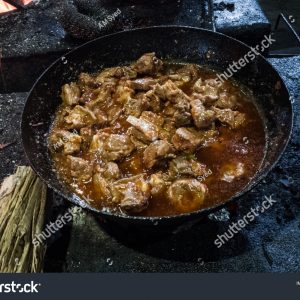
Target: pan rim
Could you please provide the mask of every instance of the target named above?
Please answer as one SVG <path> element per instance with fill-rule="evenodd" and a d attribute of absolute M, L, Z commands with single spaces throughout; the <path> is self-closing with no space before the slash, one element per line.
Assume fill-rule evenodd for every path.
<path fill-rule="evenodd" d="M 21 120 L 21 130 L 22 146 L 27 160 L 34 171 L 45 184 L 52 190 L 68 201 L 89 211 L 99 215 L 126 220 L 142 221 L 151 221 L 151 223 L 158 221 L 164 221 L 185 219 L 208 214 L 220 209 L 232 202 L 238 200 L 245 195 L 251 190 L 277 165 L 290 141 L 294 124 L 294 110 L 293 106 L 289 101 L 291 113 L 291 119 L 288 130 L 289 133 L 280 154 L 274 162 L 264 169 L 263 173 L 257 177 L 253 176 L 255 178 L 255 182 L 251 179 L 243 189 L 222 203 L 206 208 L 187 213 L 165 216 L 145 216 L 123 215 L 96 209 L 91 206 L 78 196 L 70 191 L 68 195 L 55 187 L 53 187 L 51 181 L 45 179 L 37 169 L 29 157 L 25 141 L 26 136 L 23 129 L 25 122 L 24 112 L 26 108 L 28 101 L 41 78 L 55 65 L 61 61 L 62 57 L 66 57 L 81 48 L 100 40 L 132 32 L 139 32 L 156 29 L 159 30 L 168 28 L 181 30 L 190 30 L 206 32 L 213 35 L 218 35 L 235 42 L 250 50 L 250 46 L 245 43 L 238 40 L 225 34 L 207 29 L 199 28 L 190 26 L 172 25 L 161 25 L 157 26 L 153 26 L 131 29 L 120 31 L 102 36 L 86 42 L 72 49 L 58 58 L 45 69 L 37 79 L 32 87 L 29 91 L 26 100 L 22 113 Z M 265 57 L 260 54 L 257 56 L 270 66 L 278 75 L 281 78 L 283 85 L 287 92 L 290 99 L 290 93 L 284 81 L 279 73 Z M 259 172 L 260 168 L 256 171 Z"/>

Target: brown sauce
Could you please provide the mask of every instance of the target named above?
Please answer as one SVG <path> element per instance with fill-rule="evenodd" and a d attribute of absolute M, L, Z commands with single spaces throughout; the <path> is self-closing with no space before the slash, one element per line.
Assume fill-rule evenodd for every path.
<path fill-rule="evenodd" d="M 239 105 L 238 111 L 246 114 L 246 120 L 244 125 L 236 129 L 218 125 L 219 137 L 217 141 L 205 147 L 198 149 L 195 154 L 197 158 L 201 163 L 205 164 L 211 172 L 199 180 L 208 187 L 208 193 L 203 204 L 200 208 L 207 208 L 224 202 L 245 187 L 258 170 L 262 162 L 264 155 L 266 141 L 263 121 L 254 103 L 252 92 L 232 81 L 229 81 L 225 83 L 229 92 L 237 96 Z M 90 199 L 92 206 L 98 209 L 109 208 L 113 211 L 120 212 L 114 205 L 108 202 L 98 199 L 91 181 L 86 183 L 79 182 L 70 175 L 70 171 L 64 154 L 59 153 L 52 154 L 54 165 L 60 179 L 66 183 L 74 192 L 84 199 Z M 162 164 L 149 170 L 145 168 L 142 159 L 142 151 L 136 151 L 129 157 L 117 163 L 124 178 L 143 173 L 149 176 L 159 170 L 167 171 L 167 164 Z M 151 196 L 149 200 L 149 205 L 147 209 L 137 214 L 143 216 L 164 216 L 181 214 L 182 212 L 173 207 L 167 199 L 165 192 L 163 192 L 157 196 Z M 224 170 L 228 164 L 243 164 L 245 173 L 229 182 L 223 180 Z M 108 133 L 123 133 L 129 128 L 129 124 L 121 117 L 112 128 L 108 129 Z M 206 79 L 217 77 L 214 72 L 205 68 L 201 68 L 201 78 Z M 191 95 L 193 82 L 184 86 L 182 89 L 187 95 Z M 87 159 L 91 159 L 90 155 L 82 151 L 75 156 Z M 56 121 L 53 126 L 52 130 L 63 128 L 62 122 Z M 178 65 L 170 65 L 170 68 L 178 68 Z M 59 117 L 62 108 L 56 113 Z"/>

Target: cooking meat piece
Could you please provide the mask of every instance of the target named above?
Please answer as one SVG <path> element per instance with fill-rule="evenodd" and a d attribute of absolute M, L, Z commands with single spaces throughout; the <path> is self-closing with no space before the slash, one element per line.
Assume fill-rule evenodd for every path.
<path fill-rule="evenodd" d="M 206 165 L 202 164 L 197 161 L 192 157 L 184 157 L 180 156 L 175 158 L 170 162 L 169 167 L 169 172 L 172 177 L 180 175 L 187 175 L 195 177 L 202 176 L 206 173 Z"/>
<path fill-rule="evenodd" d="M 163 85 L 162 85 L 158 83 L 154 85 L 152 90 L 154 94 L 160 98 L 160 99 L 165 100 L 166 100 L 165 89 L 164 91 Z"/>
<path fill-rule="evenodd" d="M 160 116 L 150 111 L 143 111 L 140 117 L 141 118 L 136 120 L 141 120 L 142 124 L 150 124 L 150 130 L 140 130 L 140 128 L 136 127 L 132 127 L 128 129 L 127 133 L 131 136 L 132 141 L 137 147 L 139 149 L 143 148 L 152 141 L 152 139 L 153 135 L 157 139 L 156 134 L 159 134 L 160 127 L 161 127 L 164 121 L 164 119 Z"/>
<path fill-rule="evenodd" d="M 177 209 L 182 212 L 186 212 L 198 209 L 200 208 L 204 201 L 207 190 L 206 186 L 195 179 L 179 179 L 174 182 L 167 190 L 167 195 L 170 202 Z"/>
<path fill-rule="evenodd" d="M 84 146 L 84 149 L 88 149 L 89 146 L 91 142 L 93 135 L 93 129 L 92 131 L 91 127 L 84 127 L 80 129 L 80 135 L 82 139 L 82 142 Z"/>
<path fill-rule="evenodd" d="M 201 79 L 199 79 L 194 85 L 193 89 L 196 93 L 193 94 L 192 98 L 201 100 L 203 104 L 207 106 L 211 105 L 218 100 L 219 96 L 218 94 L 219 88 L 219 86 L 216 80 L 212 79 L 205 80 L 203 83 Z"/>
<path fill-rule="evenodd" d="M 147 91 L 151 89 L 157 82 L 158 81 L 154 79 L 149 77 L 143 77 L 145 78 L 140 78 L 133 80 L 128 80 L 126 83 L 128 87 L 134 90 L 141 91 Z"/>
<path fill-rule="evenodd" d="M 194 83 L 193 90 L 196 92 L 201 92 L 201 93 L 203 92 L 203 88 L 202 87 L 203 83 L 202 78 L 200 78 Z"/>
<path fill-rule="evenodd" d="M 172 119 L 166 118 L 165 118 L 163 126 L 160 129 L 159 134 L 159 138 L 163 140 L 166 140 L 171 141 L 172 136 L 174 135 L 176 130 L 175 123 Z"/>
<path fill-rule="evenodd" d="M 164 92 L 165 99 L 169 100 L 169 104 L 167 103 L 165 108 L 163 112 L 167 117 L 173 117 L 176 126 L 186 126 L 191 123 L 190 104 L 191 99 L 170 80 L 168 80 L 165 84 L 161 86 Z"/>
<path fill-rule="evenodd" d="M 174 158 L 174 154 L 173 154 L 175 150 L 172 145 L 168 142 L 164 140 L 159 140 L 152 143 L 144 150 L 143 157 L 143 161 L 146 167 L 148 168 L 152 168 L 157 162 L 160 158 L 168 158 L 173 156 Z"/>
<path fill-rule="evenodd" d="M 189 96 L 188 96 L 180 89 L 170 80 L 169 80 L 160 87 L 162 88 L 164 95 L 165 99 L 166 99 L 173 103 L 178 104 L 179 104 L 184 107 L 184 106 L 188 106 L 188 105 L 190 101 L 191 100 Z M 157 86 L 156 89 L 158 88 Z"/>
<path fill-rule="evenodd" d="M 130 67 L 128 66 L 123 66 L 121 67 L 116 67 L 115 70 L 114 76 L 118 78 L 122 78 L 123 77 L 127 79 L 133 79 L 137 77 L 137 72 Z"/>
<path fill-rule="evenodd" d="M 245 114 L 237 111 L 234 111 L 230 109 L 223 109 L 213 108 L 213 109 L 216 113 L 216 117 L 221 123 L 229 125 L 230 127 L 234 129 L 237 128 L 243 124 L 245 120 Z"/>
<path fill-rule="evenodd" d="M 193 150 L 202 143 L 203 139 L 203 137 L 199 136 L 196 131 L 191 128 L 186 128 L 182 127 L 177 129 L 176 132 L 172 138 L 172 142 L 176 149 L 179 150 Z"/>
<path fill-rule="evenodd" d="M 71 176 L 76 178 L 81 181 L 88 181 L 91 179 L 92 175 L 93 168 L 93 164 L 90 162 L 81 158 L 68 155 L 67 157 L 67 161 L 70 167 L 70 170 Z"/>
<path fill-rule="evenodd" d="M 103 150 L 102 155 L 105 160 L 110 161 L 114 161 L 122 159 L 129 155 L 134 149 L 135 148 L 128 135 L 122 134 L 111 134 L 105 141 L 103 145 Z"/>
<path fill-rule="evenodd" d="M 104 143 L 109 136 L 109 134 L 104 132 L 98 132 L 97 134 L 93 135 L 90 145 L 89 150 L 90 153 L 94 153 L 96 152 L 100 154 L 100 156 L 103 152 L 103 149 Z"/>
<path fill-rule="evenodd" d="M 93 91 L 92 94 L 89 99 L 86 99 L 89 101 L 86 101 L 86 106 L 91 109 L 93 109 L 95 107 L 100 107 L 104 105 L 102 104 L 108 103 L 110 102 L 112 98 L 112 94 L 113 94 L 116 88 L 115 86 L 115 82 L 106 82 L 102 84 L 101 85 L 101 86 Z"/>
<path fill-rule="evenodd" d="M 133 126 L 138 130 L 143 133 L 143 134 L 147 140 L 151 141 L 155 141 L 158 137 L 159 130 L 157 126 L 154 124 L 141 118 L 137 118 L 133 116 L 130 116 L 127 118 L 127 122 L 131 124 Z"/>
<path fill-rule="evenodd" d="M 119 168 L 117 164 L 113 162 L 108 162 L 98 161 L 96 166 L 95 167 L 95 172 L 101 174 L 102 177 L 108 181 L 110 181 L 118 179 L 121 175 L 120 169 Z"/>
<path fill-rule="evenodd" d="M 114 180 L 118 179 L 121 175 L 121 173 L 117 164 L 113 162 L 108 162 L 104 170 L 103 175 L 106 179 L 110 180 Z"/>
<path fill-rule="evenodd" d="M 244 164 L 239 162 L 240 163 L 234 164 L 236 163 L 230 163 L 223 166 L 221 172 L 223 172 L 223 177 L 222 175 L 221 180 L 231 183 L 235 178 L 240 177 L 245 173 L 245 171 Z"/>
<path fill-rule="evenodd" d="M 95 115 L 92 111 L 87 108 L 83 107 L 79 105 L 76 105 L 64 119 L 69 129 L 80 129 L 80 128 L 95 124 L 97 120 L 96 116 Z"/>
<path fill-rule="evenodd" d="M 213 110 L 209 110 L 205 108 L 200 100 L 194 100 L 190 102 L 191 106 L 191 113 L 195 124 L 197 128 L 201 129 L 210 127 L 214 121 L 216 117 L 215 118 L 215 113 Z"/>
<path fill-rule="evenodd" d="M 64 130 L 57 130 L 59 131 L 54 131 L 51 135 L 49 139 L 49 143 L 51 147 L 54 151 L 61 151 L 61 149 L 63 153 L 67 155 L 75 153 L 79 151 L 81 147 L 82 137 L 76 133 L 71 132 Z"/>
<path fill-rule="evenodd" d="M 127 131 L 127 135 L 131 136 L 130 137 L 131 142 L 132 142 L 137 150 L 143 149 L 147 147 L 147 146 L 150 142 L 145 136 L 142 132 L 137 129 L 133 127 L 130 127 Z"/>
<path fill-rule="evenodd" d="M 87 73 L 80 73 L 79 78 L 79 85 L 82 87 L 86 87 L 94 89 L 99 87 L 100 85 L 100 84 L 96 82 L 96 77 Z"/>
<path fill-rule="evenodd" d="M 167 102 L 163 111 L 163 114 L 168 118 L 172 119 L 176 127 L 188 126 L 191 125 L 191 120 L 192 120 L 190 111 L 189 110 L 189 106 L 185 106 L 183 107 L 180 105 L 184 103 L 175 104 L 175 105 L 169 102 Z"/>
<path fill-rule="evenodd" d="M 96 124 L 100 126 L 106 125 L 108 120 L 107 114 L 102 110 L 98 108 L 97 108 L 93 110 L 94 113 L 97 119 L 97 120 Z"/>
<path fill-rule="evenodd" d="M 62 90 L 61 97 L 65 105 L 75 105 L 79 103 L 79 100 L 81 95 L 81 91 L 77 84 L 73 82 L 72 83 L 63 85 Z"/>
<path fill-rule="evenodd" d="M 154 90 L 150 90 L 144 94 L 143 99 L 146 104 L 150 110 L 157 113 L 161 112 L 162 108 L 160 97 L 156 94 Z"/>
<path fill-rule="evenodd" d="M 223 93 L 220 93 L 218 101 L 214 104 L 214 106 L 222 109 L 226 109 L 227 108 L 232 109 L 236 108 L 237 104 L 237 100 L 235 95 L 229 95 L 229 94 L 225 92 L 221 92 Z"/>
<path fill-rule="evenodd" d="M 112 186 L 113 202 L 119 203 L 120 208 L 128 212 L 133 213 L 137 213 L 142 211 L 147 208 L 148 204 L 148 200 L 150 196 L 150 185 L 145 179 L 143 175 L 139 175 L 128 178 L 126 178 L 116 181 Z"/>
<path fill-rule="evenodd" d="M 144 97 L 143 95 L 139 96 L 138 96 L 135 98 L 128 97 L 127 101 L 124 106 L 124 111 L 126 115 L 131 115 L 138 118 L 141 114 L 142 112 L 148 108 L 148 102 Z"/>
<path fill-rule="evenodd" d="M 114 105 L 110 107 L 107 111 L 107 115 L 108 121 L 110 124 L 114 124 L 120 116 L 122 114 L 123 110 L 124 109 L 120 106 L 118 105 Z"/>
<path fill-rule="evenodd" d="M 118 87 L 117 85 L 116 91 L 114 97 L 115 100 L 116 98 L 116 102 L 117 102 L 123 105 L 127 102 L 129 98 L 132 98 L 134 94 L 134 90 L 125 85 L 126 83 L 126 81 L 122 81 L 124 82 L 119 82 Z"/>
<path fill-rule="evenodd" d="M 108 78 L 111 79 L 119 79 L 123 77 L 126 79 L 131 79 L 136 78 L 137 74 L 135 70 L 129 66 L 123 66 L 121 67 L 117 67 L 109 68 L 105 69 L 98 74 L 96 76 L 96 81 L 101 84 L 107 80 Z"/>
<path fill-rule="evenodd" d="M 131 66 L 138 74 L 143 75 L 157 75 L 156 73 L 162 69 L 163 65 L 162 61 L 160 60 L 156 57 L 154 51 L 153 53 L 149 53 L 145 54 L 141 57 Z"/>
<path fill-rule="evenodd" d="M 154 124 L 155 126 L 160 127 L 162 126 L 164 122 L 164 118 L 161 116 L 150 111 L 143 111 L 140 118 L 148 122 L 150 122 Z"/>
<path fill-rule="evenodd" d="M 95 192 L 96 192 L 97 200 L 108 200 L 112 197 L 111 196 L 110 186 L 106 179 L 101 176 L 103 175 L 99 173 L 95 173 L 92 178 L 93 187 Z"/>
<path fill-rule="evenodd" d="M 160 195 L 171 185 L 170 179 L 167 174 L 162 172 L 157 172 L 159 173 L 152 174 L 149 181 L 151 188 L 151 195 L 155 196 Z"/>
<path fill-rule="evenodd" d="M 177 70 L 175 74 L 171 74 L 170 73 L 169 78 L 174 81 L 177 86 L 181 86 L 189 82 L 197 79 L 199 75 L 199 68 L 197 65 L 193 64 L 188 64 Z"/>

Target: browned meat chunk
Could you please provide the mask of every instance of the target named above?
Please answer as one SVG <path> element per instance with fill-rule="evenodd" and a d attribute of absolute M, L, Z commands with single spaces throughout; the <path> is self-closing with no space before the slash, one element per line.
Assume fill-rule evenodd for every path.
<path fill-rule="evenodd" d="M 123 66 L 121 67 L 116 67 L 115 69 L 114 76 L 118 78 L 122 78 L 123 77 L 127 79 L 133 79 L 137 77 L 137 72 L 132 68 L 128 66 Z"/>
<path fill-rule="evenodd" d="M 82 139 L 82 143 L 83 142 L 85 147 L 89 145 L 91 141 L 93 136 L 93 132 L 91 128 L 92 127 L 84 127 L 80 129 L 80 135 Z"/>
<path fill-rule="evenodd" d="M 90 97 L 86 99 L 87 100 L 82 102 L 86 102 L 86 106 L 91 109 L 92 109 L 96 107 L 100 107 L 104 104 L 110 102 L 112 98 L 112 94 L 114 93 L 115 89 L 115 82 L 106 82 L 102 84 L 101 83 L 101 87 L 93 91 Z"/>
<path fill-rule="evenodd" d="M 202 176 L 206 173 L 206 165 L 202 164 L 197 161 L 192 157 L 177 157 L 170 162 L 169 168 L 169 172 L 172 177 L 180 175 L 187 175 L 195 177 Z"/>
<path fill-rule="evenodd" d="M 70 168 L 70 170 L 71 176 L 76 178 L 81 181 L 87 181 L 91 179 L 93 169 L 93 165 L 88 161 L 81 158 L 68 155 L 67 158 Z"/>
<path fill-rule="evenodd" d="M 115 101 L 123 105 L 128 101 L 128 99 L 132 98 L 134 94 L 134 90 L 125 85 L 126 84 L 125 80 L 121 85 L 120 81 L 119 84 L 117 87 L 116 91 L 114 95 L 114 98 L 117 100 Z"/>
<path fill-rule="evenodd" d="M 223 174 L 221 178 L 221 180 L 228 182 L 232 182 L 235 179 L 242 176 L 245 172 L 245 168 L 243 163 L 239 162 L 240 163 L 229 163 L 223 166 L 221 170 L 221 171 Z"/>
<path fill-rule="evenodd" d="M 172 81 L 173 80 L 176 85 L 180 87 L 189 82 L 197 79 L 199 75 L 199 68 L 197 65 L 193 64 L 188 64 L 177 70 L 176 70 L 175 74 L 170 74 L 169 77 Z"/>
<path fill-rule="evenodd" d="M 119 118 L 123 111 L 123 108 L 118 105 L 114 105 L 110 107 L 107 111 L 107 117 L 108 121 L 111 125 L 115 123 L 118 118 Z"/>
<path fill-rule="evenodd" d="M 145 136 L 142 132 L 137 129 L 133 127 L 130 127 L 127 131 L 127 135 L 131 137 L 130 138 L 131 141 L 138 150 L 146 148 L 147 146 L 150 142 Z"/>
<path fill-rule="evenodd" d="M 119 168 L 117 164 L 113 162 L 107 162 L 109 163 L 100 162 L 95 168 L 96 172 L 100 174 L 105 180 L 109 181 L 113 181 L 117 179 L 121 176 L 121 173 Z"/>
<path fill-rule="evenodd" d="M 145 120 L 146 121 L 153 123 L 155 126 L 160 127 L 162 126 L 164 122 L 164 118 L 163 117 L 156 114 L 150 111 L 143 111 L 141 115 L 141 119 Z"/>
<path fill-rule="evenodd" d="M 139 78 L 134 80 L 128 81 L 127 80 L 127 84 L 131 89 L 139 91 L 147 91 L 151 89 L 157 82 L 158 81 L 152 78 L 148 78 L 146 77 L 144 78 Z"/>
<path fill-rule="evenodd" d="M 213 79 L 209 79 L 204 81 L 204 82 L 200 79 L 195 82 L 193 89 L 196 93 L 193 94 L 193 98 L 201 100 L 204 105 L 209 106 L 211 105 L 217 101 L 219 97 L 219 86 L 217 82 Z"/>
<path fill-rule="evenodd" d="M 237 111 L 233 111 L 230 109 L 222 109 L 214 108 L 215 113 L 216 111 L 216 116 L 219 121 L 224 124 L 228 125 L 232 128 L 234 129 L 237 128 L 242 125 L 245 121 L 245 114 Z"/>
<path fill-rule="evenodd" d="M 191 102 L 191 113 L 195 124 L 197 128 L 201 129 L 210 127 L 214 121 L 216 117 L 215 116 L 215 112 L 212 110 L 205 109 L 205 108 L 200 100 L 194 100 L 192 101 Z"/>
<path fill-rule="evenodd" d="M 159 132 L 159 137 L 160 139 L 164 139 L 170 141 L 171 141 L 171 139 L 175 133 L 176 131 L 175 122 L 171 119 L 165 118 L 165 119 L 164 123 Z"/>
<path fill-rule="evenodd" d="M 96 191 L 97 200 L 109 200 L 111 197 L 111 193 L 109 184 L 106 179 L 101 176 L 103 175 L 99 173 L 95 173 L 93 176 L 92 181 L 94 189 L 95 193 Z"/>
<path fill-rule="evenodd" d="M 143 157 L 143 161 L 144 163 L 147 168 L 151 168 L 157 163 L 160 158 L 167 158 L 172 157 L 175 150 L 172 145 L 168 142 L 164 140 L 159 140 L 152 143 L 144 150 Z"/>
<path fill-rule="evenodd" d="M 184 106 L 188 106 L 188 104 L 190 101 L 191 100 L 189 96 L 188 96 L 180 89 L 170 80 L 169 80 L 160 87 L 162 88 L 164 95 L 165 99 L 166 99 L 173 103 L 180 104 L 184 107 Z"/>
<path fill-rule="evenodd" d="M 154 112 L 160 112 L 162 108 L 160 97 L 157 95 L 156 94 L 154 90 L 150 90 L 144 94 L 143 99 L 144 101 L 147 105 L 148 108 Z"/>
<path fill-rule="evenodd" d="M 162 172 L 157 172 L 159 173 L 152 174 L 149 181 L 151 188 L 151 195 L 155 196 L 160 195 L 164 192 L 165 192 L 167 188 L 171 185 L 171 183 L 170 179 L 167 174 Z"/>
<path fill-rule="evenodd" d="M 108 133 L 100 132 L 100 133 L 98 132 L 97 134 L 93 135 L 90 145 L 89 150 L 89 152 L 93 153 L 100 152 L 102 153 L 103 149 L 103 147 L 104 143 L 109 136 L 109 134 Z"/>
<path fill-rule="evenodd" d="M 178 179 L 168 188 L 167 193 L 168 198 L 174 207 L 178 209 L 179 211 L 184 212 L 195 210 L 200 208 L 204 201 L 207 190 L 206 186 L 195 179 Z"/>
<path fill-rule="evenodd" d="M 76 133 L 71 132 L 64 130 L 58 130 L 60 131 L 53 132 L 49 139 L 49 141 L 51 148 L 55 151 L 61 151 L 66 155 L 75 153 L 80 151 L 82 139 L 82 137 Z"/>
<path fill-rule="evenodd" d="M 116 67 L 110 68 L 105 69 L 96 76 L 96 80 L 98 83 L 102 83 L 106 81 L 109 77 L 111 80 L 111 78 L 115 79 L 117 78 L 119 79 L 123 77 L 126 79 L 131 79 L 136 78 L 137 74 L 135 70 L 129 66 L 124 66 L 120 67 Z"/>
<path fill-rule="evenodd" d="M 90 110 L 89 109 L 79 105 L 76 105 L 69 113 L 64 119 L 68 127 L 68 128 L 73 129 L 80 129 L 80 128 L 95 124 L 97 120 L 97 119 L 94 113 Z"/>
<path fill-rule="evenodd" d="M 158 138 L 159 128 L 154 124 L 141 118 L 137 118 L 133 116 L 130 116 L 127 118 L 127 122 L 131 124 L 133 126 L 144 135 L 145 138 L 150 141 L 154 141 Z"/>
<path fill-rule="evenodd" d="M 121 175 L 121 173 L 117 164 L 113 162 L 108 162 L 105 169 L 103 173 L 103 176 L 109 180 L 113 180 L 118 179 Z"/>
<path fill-rule="evenodd" d="M 200 145 L 203 140 L 203 138 L 197 135 L 197 132 L 190 128 L 186 128 L 182 127 L 184 128 L 177 128 L 176 132 L 172 138 L 172 142 L 176 149 L 179 150 L 193 150 L 198 146 Z"/>
<path fill-rule="evenodd" d="M 161 70 L 163 65 L 162 61 L 158 59 L 155 55 L 155 53 L 148 53 L 146 54 L 145 54 L 135 62 L 132 66 L 132 67 L 138 74 L 147 75 L 151 75 L 156 73 Z"/>
<path fill-rule="evenodd" d="M 173 117 L 176 126 L 186 126 L 191 123 L 190 104 L 191 99 L 171 81 L 169 79 L 165 84 L 161 86 L 163 90 L 165 99 L 171 103 L 167 103 L 165 108 L 163 112 L 167 117 Z"/>
<path fill-rule="evenodd" d="M 122 159 L 129 155 L 134 149 L 135 148 L 130 139 L 128 135 L 122 134 L 111 134 L 105 141 L 103 147 L 103 152 L 102 154 L 104 158 L 105 159 L 109 161 L 113 161 Z"/>
<path fill-rule="evenodd" d="M 140 212 L 148 207 L 148 200 L 150 196 L 150 187 L 149 183 L 145 180 L 143 175 L 138 175 L 132 177 L 119 180 L 113 184 L 112 188 L 113 200 L 114 202 L 119 203 L 120 208 L 128 212 L 135 213 Z"/>
<path fill-rule="evenodd" d="M 80 99 L 81 93 L 81 91 L 77 84 L 72 82 L 73 83 L 63 85 L 62 90 L 61 97 L 65 105 L 74 105 L 78 104 Z"/>
<path fill-rule="evenodd" d="M 222 109 L 227 109 L 225 108 L 233 109 L 237 107 L 237 99 L 235 95 L 229 95 L 229 94 L 225 92 L 221 92 L 223 93 L 220 93 L 218 101 L 214 104 L 214 106 Z"/>
<path fill-rule="evenodd" d="M 148 108 L 148 104 L 146 99 L 142 96 L 134 98 L 129 97 L 127 101 L 124 106 L 124 111 L 127 116 L 131 115 L 138 118 L 141 114 L 142 112 Z"/>
<path fill-rule="evenodd" d="M 79 78 L 79 83 L 81 87 L 96 88 L 100 87 L 99 86 L 99 83 L 96 82 L 96 77 L 87 73 L 80 73 Z"/>
<path fill-rule="evenodd" d="M 107 114 L 102 110 L 97 108 L 95 109 L 93 110 L 95 111 L 93 111 L 97 119 L 97 120 L 96 124 L 100 126 L 106 125 L 108 120 Z"/>

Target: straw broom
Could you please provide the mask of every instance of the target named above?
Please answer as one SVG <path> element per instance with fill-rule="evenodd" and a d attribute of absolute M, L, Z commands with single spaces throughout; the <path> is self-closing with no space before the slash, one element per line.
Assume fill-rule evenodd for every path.
<path fill-rule="evenodd" d="M 32 242 L 37 234 L 42 232 L 44 221 L 44 212 L 46 200 L 46 187 L 36 175 L 30 167 L 21 166 L 17 168 L 16 173 L 6 178 L 3 182 L 0 189 L 0 273 L 31 272 L 42 272 L 43 260 L 46 248 L 45 244 L 40 244 L 35 246 Z"/>

